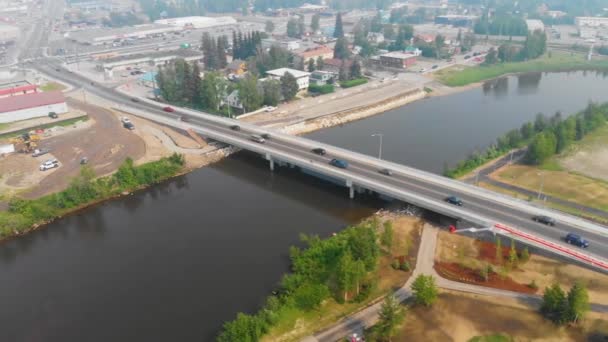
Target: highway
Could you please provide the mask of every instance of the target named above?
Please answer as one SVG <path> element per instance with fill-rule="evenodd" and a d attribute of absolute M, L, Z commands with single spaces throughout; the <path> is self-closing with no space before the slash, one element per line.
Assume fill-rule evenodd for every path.
<path fill-rule="evenodd" d="M 185 117 L 188 124 L 204 136 L 259 153 L 278 161 L 285 161 L 345 181 L 345 185 L 351 181 L 356 188 L 370 189 L 449 216 L 471 222 L 480 227 L 501 223 L 564 245 L 562 238 L 569 232 L 575 232 L 590 240 L 590 248 L 581 252 L 608 260 L 608 229 L 582 219 L 541 208 L 535 207 L 528 203 L 429 173 L 303 138 L 292 136 L 246 123 L 179 108 L 173 113 L 167 113 L 161 110 L 162 105 L 155 105 L 145 101 L 133 102 L 130 97 L 115 90 L 91 84 L 87 79 L 62 69 L 60 65 L 48 58 L 33 66 L 49 76 L 77 86 L 81 85 L 88 91 L 100 97 L 125 107 L 132 108 L 169 120 L 177 127 L 183 127 L 184 123 L 175 120 L 179 115 Z M 556 218 L 558 222 L 556 226 L 552 227 L 532 221 L 532 215 L 544 214 Z M 250 140 L 251 134 L 259 134 L 265 132 L 271 133 L 271 138 L 264 144 L 257 144 Z M 340 158 L 348 161 L 350 165 L 347 169 L 339 169 L 328 165 L 331 158 Z M 463 200 L 465 206 L 459 207 L 445 203 L 444 198 L 454 194 Z M 310 152 L 313 147 L 321 147 L 327 150 L 327 155 L 320 156 Z M 377 171 L 383 168 L 393 169 L 393 176 L 382 175 Z M 233 131 L 228 126 L 232 124 L 239 124 L 241 131 Z"/>

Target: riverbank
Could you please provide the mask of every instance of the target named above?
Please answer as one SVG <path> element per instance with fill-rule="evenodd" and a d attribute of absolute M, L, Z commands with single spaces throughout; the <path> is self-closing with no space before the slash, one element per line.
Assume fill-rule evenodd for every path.
<path fill-rule="evenodd" d="M 436 79 L 446 85 L 452 87 L 460 87 L 474 84 L 476 85 L 495 78 L 507 76 L 514 74 L 532 72 L 556 72 L 588 70 L 593 71 L 608 71 L 608 60 L 603 59 L 587 61 L 584 55 L 552 51 L 537 59 L 523 62 L 504 63 L 488 66 L 484 66 L 468 67 L 460 69 L 453 68 L 440 71 L 435 74 Z"/>

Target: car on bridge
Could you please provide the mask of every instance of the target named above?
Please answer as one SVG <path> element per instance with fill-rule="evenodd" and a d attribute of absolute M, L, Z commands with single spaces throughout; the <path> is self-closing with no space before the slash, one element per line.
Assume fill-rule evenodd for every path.
<path fill-rule="evenodd" d="M 463 200 L 456 196 L 450 196 L 446 198 L 445 201 L 451 204 L 459 206 L 463 206 Z"/>
<path fill-rule="evenodd" d="M 170 107 L 171 106 L 167 106 L 163 108 L 163 111 L 168 112 L 173 112 L 175 111 L 174 108 Z"/>
<path fill-rule="evenodd" d="M 327 153 L 325 149 L 321 148 L 313 148 L 315 149 L 310 150 L 314 153 L 318 155 L 322 155 L 320 156 L 326 155 L 326 153 Z"/>
<path fill-rule="evenodd" d="M 393 175 L 393 171 L 389 169 L 385 168 L 383 169 L 382 169 L 378 171 L 379 173 L 387 176 L 391 176 Z"/>
<path fill-rule="evenodd" d="M 236 131 L 240 131 L 240 126 L 236 125 L 232 125 L 228 127 L 231 128 L 229 129 Z"/>
<path fill-rule="evenodd" d="M 556 222 L 556 220 L 548 216 L 540 215 L 536 216 L 535 215 L 532 219 L 537 222 L 545 224 L 551 226 L 555 226 Z"/>
<path fill-rule="evenodd" d="M 251 135 L 250 138 L 253 141 L 261 144 L 265 143 L 265 139 L 263 138 L 259 135 Z"/>
<path fill-rule="evenodd" d="M 330 165 L 340 168 L 344 169 L 348 168 L 348 164 L 349 165 L 347 161 L 338 159 L 333 159 L 330 161 Z"/>
<path fill-rule="evenodd" d="M 567 243 L 575 245 L 579 247 L 586 248 L 590 247 L 589 246 L 589 242 L 585 239 L 583 238 L 579 235 L 572 233 L 568 233 L 564 239 Z"/>

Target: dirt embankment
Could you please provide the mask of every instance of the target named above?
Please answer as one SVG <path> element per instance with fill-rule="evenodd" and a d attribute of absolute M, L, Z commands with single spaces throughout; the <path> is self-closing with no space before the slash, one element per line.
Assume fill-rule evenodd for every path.
<path fill-rule="evenodd" d="M 283 131 L 287 133 L 296 135 L 308 133 L 321 129 L 335 126 L 362 119 L 402 106 L 425 97 L 426 91 L 419 89 L 414 89 L 393 97 L 388 98 L 376 103 L 328 114 L 324 116 L 300 122 L 283 127 Z"/>

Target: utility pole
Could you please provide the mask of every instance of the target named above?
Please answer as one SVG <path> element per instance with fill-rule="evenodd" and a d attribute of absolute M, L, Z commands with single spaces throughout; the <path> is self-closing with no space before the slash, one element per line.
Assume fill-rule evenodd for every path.
<path fill-rule="evenodd" d="M 372 134 L 373 137 L 378 136 L 379 138 L 379 148 L 378 159 L 382 160 L 382 156 L 383 138 L 383 134 L 379 133 L 374 133 L 376 134 Z"/>
<path fill-rule="evenodd" d="M 537 198 L 540 200 L 543 189 L 544 181 L 544 174 L 541 172 L 537 174 L 541 177 L 540 184 L 540 185 Z"/>

